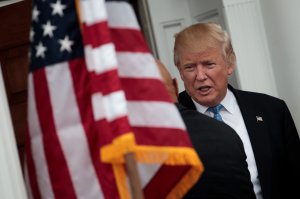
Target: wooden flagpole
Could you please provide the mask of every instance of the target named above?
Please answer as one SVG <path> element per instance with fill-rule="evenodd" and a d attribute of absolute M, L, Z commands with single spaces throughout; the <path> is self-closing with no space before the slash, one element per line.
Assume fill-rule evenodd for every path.
<path fill-rule="evenodd" d="M 128 173 L 131 190 L 132 196 L 133 199 L 144 199 L 143 191 L 142 191 L 140 179 L 137 168 L 137 166 L 135 158 L 134 153 L 130 152 L 130 153 L 125 154 L 125 161 L 127 169 L 127 173 Z"/>

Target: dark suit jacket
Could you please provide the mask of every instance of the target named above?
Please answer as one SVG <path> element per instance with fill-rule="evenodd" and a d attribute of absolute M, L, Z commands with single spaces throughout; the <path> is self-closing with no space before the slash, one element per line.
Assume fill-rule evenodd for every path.
<path fill-rule="evenodd" d="M 185 199 L 232 199 L 255 199 L 255 196 L 250 178 L 250 174 L 247 168 L 246 156 L 244 150 L 242 141 L 232 128 L 225 124 L 215 120 L 196 111 L 188 109 L 178 104 L 177 105 L 179 110 L 185 123 L 192 142 L 205 168 L 204 172 L 195 186 L 185 195 Z"/>
<path fill-rule="evenodd" d="M 279 199 L 300 198 L 300 140 L 294 123 L 288 108 L 284 101 L 274 97 L 264 94 L 243 91 L 234 89 L 229 84 L 229 89 L 232 91 L 236 98 L 244 120 L 252 146 L 257 166 L 263 197 L 265 199 Z M 185 91 L 180 93 L 179 102 L 188 108 L 196 110 L 196 108 L 188 94 Z M 257 116 L 262 118 L 261 122 L 257 117 Z"/>

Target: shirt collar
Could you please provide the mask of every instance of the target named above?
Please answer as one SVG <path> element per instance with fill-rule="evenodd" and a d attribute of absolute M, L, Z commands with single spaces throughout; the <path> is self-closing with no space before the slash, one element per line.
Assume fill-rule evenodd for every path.
<path fill-rule="evenodd" d="M 226 95 L 224 99 L 223 99 L 221 103 L 224 107 L 229 113 L 234 113 L 234 106 L 235 98 L 232 92 L 232 90 L 231 92 L 228 88 L 226 94 Z"/>
<path fill-rule="evenodd" d="M 235 98 L 232 92 L 228 89 L 227 90 L 225 97 L 221 102 L 221 103 L 226 110 L 230 113 L 233 113 L 234 111 L 234 106 Z M 195 106 L 197 111 L 203 113 L 205 113 L 209 107 L 205 106 L 202 105 L 198 103 L 192 98 L 192 100 Z"/>

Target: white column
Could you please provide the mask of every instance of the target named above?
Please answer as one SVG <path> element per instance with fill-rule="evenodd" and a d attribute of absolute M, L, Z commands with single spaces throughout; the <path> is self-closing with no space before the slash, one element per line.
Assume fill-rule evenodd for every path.
<path fill-rule="evenodd" d="M 26 199 L 27 197 L 25 189 L 24 182 L 20 165 L 20 162 L 18 156 L 16 143 L 9 110 L 4 85 L 1 68 L 0 64 L 0 198 L 7 199 Z"/>
<path fill-rule="evenodd" d="M 261 11 L 259 3 L 257 0 L 223 0 L 223 10 L 227 29 L 231 35 L 233 47 L 237 57 L 237 66 L 236 71 L 238 83 L 241 89 L 251 91 L 266 93 L 277 97 L 278 95 L 277 89 L 267 43 L 265 31 L 262 19 Z"/>

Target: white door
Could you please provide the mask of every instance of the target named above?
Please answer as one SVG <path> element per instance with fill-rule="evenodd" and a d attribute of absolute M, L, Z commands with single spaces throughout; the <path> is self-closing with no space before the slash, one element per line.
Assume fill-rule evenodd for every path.
<path fill-rule="evenodd" d="M 142 2 L 145 4 L 142 8 L 141 13 L 149 13 L 148 18 L 146 23 L 152 27 L 146 29 L 151 30 L 147 34 L 151 37 L 153 42 L 152 46 L 154 53 L 157 57 L 159 59 L 167 66 L 173 77 L 177 78 L 179 85 L 179 91 L 184 91 L 184 86 L 177 69 L 173 62 L 174 34 L 178 32 L 184 28 L 195 23 L 204 22 L 215 22 L 219 24 L 226 29 L 225 26 L 222 10 L 222 0 L 146 0 Z M 229 82 L 234 85 L 232 86 L 238 87 L 235 75 L 233 75 Z"/>

